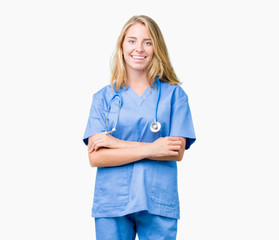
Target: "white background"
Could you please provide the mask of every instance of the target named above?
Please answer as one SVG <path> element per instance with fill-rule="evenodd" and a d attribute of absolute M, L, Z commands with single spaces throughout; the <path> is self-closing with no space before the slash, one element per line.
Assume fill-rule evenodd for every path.
<path fill-rule="evenodd" d="M 110 82 L 110 59 L 122 26 L 133 15 L 144 14 L 153 18 L 159 25 L 165 38 L 173 66 L 189 97 L 197 137 L 197 141 L 185 155 L 184 159 L 179 165 L 179 185 L 181 205 L 181 217 L 179 221 L 178 240 L 245 240 L 250 239 L 279 240 L 279 203 L 278 125 L 279 119 L 278 108 L 279 52 L 278 15 L 279 9 L 276 1 L 264 0 L 207 1 L 203 0 L 187 1 L 95 1 L 75 0 L 21 1 L 5 0 L 0 3 L 0 74 L 1 133 L 0 170 L 1 198 L 0 212 L 1 224 L 0 239 L 7 240 L 13 239 L 46 240 L 52 239 L 85 240 L 94 239 L 94 223 L 90 216 L 93 193 L 95 170 L 89 167 L 86 148 L 82 141 L 93 93 Z"/>

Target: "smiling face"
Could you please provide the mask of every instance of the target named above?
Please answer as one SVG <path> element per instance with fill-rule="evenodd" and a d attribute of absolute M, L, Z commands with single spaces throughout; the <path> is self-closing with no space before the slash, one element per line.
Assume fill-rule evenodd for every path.
<path fill-rule="evenodd" d="M 126 64 L 126 68 L 128 73 L 137 72 L 146 72 L 147 68 L 152 60 L 154 51 L 151 39 L 148 33 L 147 29 L 144 24 L 140 23 L 136 23 L 129 28 L 126 33 L 122 46 L 124 59 Z"/>

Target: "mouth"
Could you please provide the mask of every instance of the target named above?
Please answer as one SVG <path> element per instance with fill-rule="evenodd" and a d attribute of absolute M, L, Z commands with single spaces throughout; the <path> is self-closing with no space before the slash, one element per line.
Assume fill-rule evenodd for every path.
<path fill-rule="evenodd" d="M 132 58 L 138 60 L 143 60 L 147 57 L 144 56 L 141 56 L 131 55 Z"/>

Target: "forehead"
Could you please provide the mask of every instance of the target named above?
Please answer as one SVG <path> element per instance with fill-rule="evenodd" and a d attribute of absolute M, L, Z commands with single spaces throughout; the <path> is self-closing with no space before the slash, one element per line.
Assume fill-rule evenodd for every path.
<path fill-rule="evenodd" d="M 125 37 L 132 37 L 141 38 L 139 37 L 146 38 L 150 38 L 150 36 L 148 32 L 147 28 L 144 24 L 140 23 L 136 23 L 134 24 L 128 28 L 128 29 L 126 33 Z"/>

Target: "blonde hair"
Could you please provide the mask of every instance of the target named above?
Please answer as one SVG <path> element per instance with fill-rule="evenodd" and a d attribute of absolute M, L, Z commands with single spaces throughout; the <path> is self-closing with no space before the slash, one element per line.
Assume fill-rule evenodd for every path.
<path fill-rule="evenodd" d="M 122 30 L 118 39 L 117 44 L 112 60 L 112 68 L 111 87 L 116 91 L 121 88 L 127 85 L 127 74 L 125 61 L 123 55 L 123 50 L 122 45 L 126 34 L 129 28 L 136 23 L 141 23 L 145 25 L 150 36 L 154 50 L 154 54 L 152 60 L 147 69 L 147 79 L 150 86 L 152 86 L 156 76 L 157 76 L 163 81 L 167 82 L 171 84 L 181 84 L 176 75 L 170 62 L 166 45 L 162 34 L 159 27 L 154 20 L 147 16 L 143 15 L 134 16 L 127 21 Z"/>

